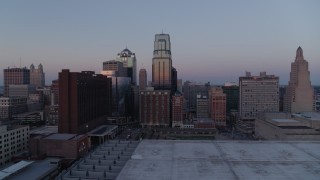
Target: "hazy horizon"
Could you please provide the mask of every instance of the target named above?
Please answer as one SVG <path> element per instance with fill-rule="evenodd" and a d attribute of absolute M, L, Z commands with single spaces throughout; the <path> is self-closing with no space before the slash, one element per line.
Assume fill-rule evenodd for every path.
<path fill-rule="evenodd" d="M 20 67 L 20 57 L 22 67 L 29 67 L 32 63 L 36 66 L 42 62 L 46 76 L 46 84 L 51 84 L 52 79 L 57 79 L 61 69 L 69 69 L 73 71 L 93 70 L 98 74 L 102 69 L 102 62 L 113 59 L 126 47 L 136 54 L 138 67 L 137 74 L 142 66 L 147 69 L 149 81 L 151 77 L 151 69 L 153 50 L 154 35 L 162 32 L 170 34 L 173 66 L 178 70 L 178 79 L 202 82 L 211 82 L 211 84 L 222 84 L 226 82 L 238 82 L 239 76 L 244 76 L 247 70 L 253 75 L 257 75 L 262 71 L 279 76 L 281 85 L 287 85 L 289 78 L 291 63 L 295 58 L 296 49 L 301 46 L 304 51 L 304 57 L 309 63 L 312 85 L 320 85 L 320 61 L 320 33 L 319 8 L 320 1 L 314 0 L 300 1 L 296 0 L 272 1 L 255 1 L 251 0 L 239 1 L 232 0 L 226 1 L 167 1 L 156 2 L 146 0 L 137 2 L 125 1 L 96 1 L 92 2 L 80 0 L 60 1 L 30 1 L 14 0 L 0 3 L 0 60 L 0 66 L 2 70 L 0 77 L 0 85 L 3 85 L 3 69 L 10 67 Z"/>

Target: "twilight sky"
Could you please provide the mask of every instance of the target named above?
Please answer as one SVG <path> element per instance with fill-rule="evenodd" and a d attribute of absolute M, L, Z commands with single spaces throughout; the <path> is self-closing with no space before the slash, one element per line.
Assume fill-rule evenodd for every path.
<path fill-rule="evenodd" d="M 21 57 L 21 65 L 29 67 L 33 63 L 37 66 L 39 62 L 43 64 L 46 75 L 46 84 L 51 84 L 52 79 L 57 79 L 60 69 L 68 69 L 72 71 L 93 70 L 98 74 L 101 70 L 103 61 L 114 59 L 118 53 L 126 47 L 136 54 L 138 62 L 138 71 L 142 66 L 147 69 L 149 81 L 151 77 L 151 70 L 154 35 L 162 32 L 170 34 L 172 51 L 173 66 L 178 70 L 178 78 L 200 82 L 211 82 L 211 84 L 222 84 L 227 81 L 237 82 L 239 76 L 244 75 L 246 70 L 255 75 L 264 70 L 269 74 L 274 74 L 280 76 L 280 84 L 287 84 L 289 78 L 290 64 L 294 61 L 296 49 L 300 46 L 304 49 L 304 57 L 309 63 L 312 84 L 320 86 L 320 0 L 270 0 L 266 1 L 246 0 L 200 0 L 167 0 L 157 1 L 147 0 L 127 1 L 119 0 L 115 1 L 61 0 L 50 1 L 36 0 L 8 0 L 0 2 L 0 66 L 1 70 L 0 85 L 3 84 L 3 69 L 9 67 L 19 67 Z"/>

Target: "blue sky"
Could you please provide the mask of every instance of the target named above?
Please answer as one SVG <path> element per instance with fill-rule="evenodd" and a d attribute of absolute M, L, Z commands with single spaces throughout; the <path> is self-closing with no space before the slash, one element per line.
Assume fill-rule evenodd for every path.
<path fill-rule="evenodd" d="M 170 34 L 172 47 L 173 65 L 178 70 L 178 77 L 187 80 L 217 84 L 221 84 L 227 81 L 235 81 L 247 71 L 257 74 L 261 71 L 280 76 L 280 84 L 287 84 L 289 77 L 290 65 L 294 60 L 297 47 L 302 46 L 305 58 L 309 63 L 312 84 L 320 85 L 320 23 L 320 0 L 270 0 L 266 1 L 246 0 L 223 0 L 219 1 L 209 0 L 196 1 L 180 0 L 154 1 L 150 0 L 124 1 L 109 1 L 57 0 L 53 1 L 33 0 L 24 1 L 10 0 L 0 2 L 0 65 L 1 69 L 9 67 L 20 66 L 20 56 L 22 66 L 29 67 L 32 62 L 36 65 L 42 62 L 46 75 L 46 84 L 50 84 L 51 80 L 56 79 L 61 69 L 71 69 L 71 71 L 94 70 L 98 73 L 102 68 L 102 61 L 114 59 L 117 53 L 127 46 L 131 51 L 135 52 L 138 59 L 138 68 L 145 67 L 148 73 L 148 79 L 151 79 L 151 69 L 154 35 L 162 32 Z M 3 84 L 3 72 L 0 76 L 0 84 Z"/>

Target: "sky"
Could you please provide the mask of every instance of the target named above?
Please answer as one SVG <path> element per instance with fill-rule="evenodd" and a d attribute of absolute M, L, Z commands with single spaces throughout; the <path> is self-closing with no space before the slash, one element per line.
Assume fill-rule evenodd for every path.
<path fill-rule="evenodd" d="M 63 69 L 74 71 L 94 70 L 98 74 L 102 69 L 102 63 L 108 60 L 115 59 L 116 55 L 126 47 L 136 54 L 138 67 L 137 74 L 141 67 L 146 68 L 150 81 L 153 50 L 154 35 L 162 32 L 170 35 L 173 66 L 178 70 L 178 79 L 200 82 L 211 82 L 211 84 L 222 84 L 226 82 L 238 82 L 238 78 L 248 71 L 255 75 L 262 71 L 279 76 L 281 84 L 287 84 L 289 79 L 290 67 L 295 58 L 296 49 L 300 46 L 304 49 L 304 57 L 309 63 L 310 76 L 313 85 L 320 85 L 320 0 L 270 0 L 266 1 L 246 0 L 164 0 L 160 1 L 146 0 L 128 1 L 120 0 L 115 1 L 95 0 L 57 0 L 53 1 L 33 0 L 9 0 L 0 2 L 0 68 L 16 67 L 42 64 L 46 75 L 46 84 L 51 85 L 51 81 L 58 78 L 58 73 Z M 3 70 L 0 74 L 0 85 L 3 85 Z"/>

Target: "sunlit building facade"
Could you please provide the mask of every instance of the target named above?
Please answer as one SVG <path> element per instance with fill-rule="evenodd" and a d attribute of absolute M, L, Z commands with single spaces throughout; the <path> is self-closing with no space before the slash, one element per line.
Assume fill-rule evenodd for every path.
<path fill-rule="evenodd" d="M 303 51 L 301 47 L 299 47 L 296 52 L 296 57 L 295 61 L 291 63 L 291 68 L 289 84 L 286 89 L 286 92 L 284 98 L 284 112 L 296 113 L 303 112 L 309 112 L 314 111 L 314 90 L 312 86 L 311 85 L 310 77 L 310 73 L 308 69 L 308 62 L 305 60 L 303 55 Z"/>

